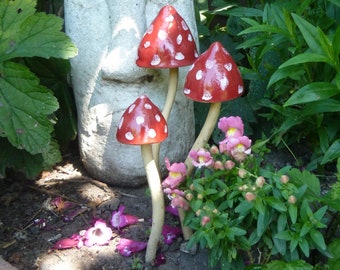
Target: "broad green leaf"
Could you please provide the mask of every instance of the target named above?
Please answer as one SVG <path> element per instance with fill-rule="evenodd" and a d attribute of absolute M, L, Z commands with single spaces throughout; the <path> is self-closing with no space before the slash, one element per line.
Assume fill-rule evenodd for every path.
<path fill-rule="evenodd" d="M 273 208 L 280 212 L 286 212 L 287 210 L 286 206 L 285 205 L 280 199 L 273 197 L 266 197 L 265 200 L 265 202 Z"/>
<path fill-rule="evenodd" d="M 306 42 L 310 49 L 316 53 L 322 53 L 323 51 L 317 36 L 316 34 L 317 32 L 317 28 L 303 18 L 296 14 L 292 13 L 292 16 L 296 24 L 300 30 Z"/>
<path fill-rule="evenodd" d="M 306 53 L 308 52 L 300 54 L 299 54 L 291 58 L 285 62 L 281 65 L 280 65 L 279 69 L 283 68 L 288 66 L 295 65 L 312 62 L 320 62 L 331 63 L 331 61 L 326 56 L 315 53 Z"/>
<path fill-rule="evenodd" d="M 287 78 L 291 78 L 298 81 L 305 72 L 305 71 L 302 66 L 296 65 L 291 65 L 289 66 L 283 67 L 276 70 L 272 75 L 268 83 L 267 88 L 269 88 L 275 83 L 283 79 Z"/>
<path fill-rule="evenodd" d="M 340 239 L 338 238 L 337 238 L 333 240 L 328 246 L 329 251 L 331 252 L 333 256 L 328 260 L 328 264 L 330 268 L 328 269 L 340 269 Z"/>
<path fill-rule="evenodd" d="M 336 95 L 340 93 L 340 89 L 335 85 L 331 83 L 323 82 L 315 82 L 306 85 L 301 88 L 292 95 L 283 105 L 284 107 L 298 104 L 302 104 L 310 102 L 323 100 Z"/>
<path fill-rule="evenodd" d="M 303 251 L 304 255 L 308 258 L 310 253 L 310 249 L 309 244 L 306 238 L 301 238 L 301 241 L 299 242 L 299 246 L 302 251 Z"/>
<path fill-rule="evenodd" d="M 286 231 L 281 231 L 276 234 L 275 237 L 275 238 L 287 241 L 290 241 L 292 238 L 291 232 L 288 230 L 284 230 Z"/>
<path fill-rule="evenodd" d="M 287 222 L 287 214 L 285 213 L 281 213 L 279 216 L 277 223 L 277 229 L 279 232 L 284 230 L 286 228 Z"/>
<path fill-rule="evenodd" d="M 0 124 L 1 136 L 6 136 L 12 145 L 20 149 L 24 149 L 32 154 L 42 153 L 46 147 L 50 142 L 51 138 L 50 134 L 53 130 L 53 124 L 49 116 L 58 109 L 58 103 L 51 91 L 40 85 L 38 80 L 34 74 L 30 72 L 27 68 L 19 64 L 10 62 L 5 62 L 0 71 L 2 75 L 0 79 Z"/>
<path fill-rule="evenodd" d="M 226 11 L 225 12 L 226 14 L 234 16 L 243 17 L 262 17 L 263 13 L 263 11 L 259 9 L 243 7 L 236 7 L 238 8 L 233 8 Z"/>
<path fill-rule="evenodd" d="M 289 216 L 291 220 L 292 224 L 295 224 L 297 220 L 297 206 L 293 204 L 291 204 L 288 206 L 288 210 Z"/>
<path fill-rule="evenodd" d="M 305 116 L 312 115 L 320 113 L 331 112 L 339 112 L 340 110 L 340 101 L 338 100 L 329 98 L 329 99 L 317 101 L 315 102 L 307 103 L 305 107 L 301 110 L 301 116 Z"/>
<path fill-rule="evenodd" d="M 4 31 L 3 35 L 7 38 L 2 38 L 0 42 L 0 60 L 5 61 L 13 58 L 22 57 L 27 57 L 38 56 L 46 58 L 54 57 L 67 59 L 76 55 L 78 50 L 75 46 L 62 30 L 63 20 L 55 15 L 48 15 L 44 13 L 38 13 L 29 16 L 25 12 L 27 18 L 23 21 L 19 20 L 20 26 L 18 22 L 11 24 L 12 18 L 7 18 L 7 14 L 3 19 L 3 23 L 8 27 Z M 33 0 L 30 5 L 34 4 Z"/>
<path fill-rule="evenodd" d="M 340 27 L 338 27 L 333 37 L 332 43 L 334 50 L 335 56 L 338 56 L 340 52 Z"/>
<path fill-rule="evenodd" d="M 282 261 L 274 260 L 269 262 L 265 265 L 264 266 L 263 270 L 271 270 L 275 269 L 284 270 L 312 270 L 314 269 L 312 265 L 309 264 L 303 260 L 300 260 L 288 262 Z"/>
<path fill-rule="evenodd" d="M 245 34 L 261 32 L 272 33 L 276 33 L 280 34 L 287 35 L 287 32 L 286 32 L 280 28 L 272 25 L 263 24 L 261 25 L 251 26 L 240 32 L 239 35 L 243 35 Z"/>
<path fill-rule="evenodd" d="M 330 147 L 329 147 L 325 153 L 323 158 L 321 162 L 321 164 L 325 164 L 329 162 L 334 160 L 335 159 L 340 157 L 340 139 L 338 139 L 332 143 Z"/>
<path fill-rule="evenodd" d="M 313 241 L 316 245 L 317 246 L 322 250 L 325 250 L 326 249 L 326 245 L 324 239 L 324 238 L 320 231 L 314 229 L 309 232 L 309 233 Z"/>

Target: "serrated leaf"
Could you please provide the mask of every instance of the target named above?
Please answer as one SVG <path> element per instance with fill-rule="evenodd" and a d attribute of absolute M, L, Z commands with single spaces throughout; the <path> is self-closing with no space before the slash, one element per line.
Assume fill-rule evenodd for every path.
<path fill-rule="evenodd" d="M 309 103 L 310 102 L 323 100 L 336 95 L 340 93 L 340 89 L 337 88 L 335 84 L 324 82 L 314 82 L 316 83 L 311 83 L 304 86 L 294 93 L 283 105 L 284 107 L 299 104 Z"/>
<path fill-rule="evenodd" d="M 78 53 L 76 47 L 66 35 L 65 33 L 61 32 L 62 26 L 62 19 L 54 15 L 41 13 L 36 13 L 36 14 L 27 18 L 22 24 L 19 30 L 10 28 L 6 31 L 11 31 L 12 35 L 8 41 L 7 47 L 6 51 L 0 51 L 0 58 L 3 61 L 19 57 L 28 57 L 39 56 L 45 58 L 53 57 L 66 59 L 74 56 Z"/>
<path fill-rule="evenodd" d="M 42 153 L 46 147 L 50 142 L 51 138 L 50 134 L 53 130 L 53 124 L 49 117 L 58 107 L 58 103 L 51 91 L 40 85 L 38 80 L 34 74 L 30 72 L 27 68 L 19 64 L 10 62 L 5 62 L 0 72 L 2 76 L 0 78 L 0 135 L 7 137 L 11 144 L 20 149 L 24 149 L 32 154 Z"/>

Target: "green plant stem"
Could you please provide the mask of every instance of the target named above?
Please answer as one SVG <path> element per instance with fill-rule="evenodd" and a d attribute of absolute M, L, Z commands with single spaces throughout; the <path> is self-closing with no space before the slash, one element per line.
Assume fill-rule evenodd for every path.
<path fill-rule="evenodd" d="M 160 241 L 161 234 L 164 222 L 164 197 L 161 185 L 161 182 L 158 169 L 152 154 L 152 147 L 149 143 L 145 145 L 141 145 L 141 151 L 146 172 L 148 184 L 150 189 L 152 204 L 152 225 L 150 234 L 147 246 L 145 258 L 146 263 L 151 263 L 155 259 L 159 241 Z"/>

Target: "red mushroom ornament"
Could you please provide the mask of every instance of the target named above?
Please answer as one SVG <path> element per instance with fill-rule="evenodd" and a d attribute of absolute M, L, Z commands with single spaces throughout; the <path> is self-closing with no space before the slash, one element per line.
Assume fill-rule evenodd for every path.
<path fill-rule="evenodd" d="M 122 116 L 117 130 L 116 137 L 118 141 L 124 144 L 136 145 L 140 145 L 142 156 L 146 171 L 147 179 L 150 190 L 152 202 L 152 226 L 146 252 L 145 261 L 150 264 L 155 258 L 158 245 L 161 235 L 164 222 L 164 196 L 162 190 L 160 177 L 157 166 L 154 160 L 152 152 L 152 144 L 164 141 L 168 137 L 167 123 L 159 109 L 152 102 L 146 95 L 142 95 L 131 105 L 127 109 Z"/>
<path fill-rule="evenodd" d="M 194 63 L 187 74 L 184 86 L 184 94 L 189 98 L 198 102 L 211 103 L 209 111 L 205 122 L 191 150 L 196 150 L 204 146 L 208 141 L 213 131 L 219 116 L 221 106 L 221 102 L 232 100 L 242 95 L 244 91 L 243 81 L 237 66 L 232 57 L 220 42 L 214 42 L 207 51 L 200 55 L 198 59 Z M 189 157 L 185 162 L 188 168 L 187 173 L 189 175 L 193 172 L 193 165 Z"/>
<path fill-rule="evenodd" d="M 138 56 L 136 63 L 138 66 L 148 68 L 169 68 L 169 80 L 167 97 L 162 112 L 165 119 L 168 120 L 175 99 L 178 81 L 178 67 L 191 65 L 198 58 L 198 53 L 193 36 L 186 22 L 178 13 L 174 7 L 170 5 L 167 5 L 162 8 L 145 33 L 140 43 L 138 50 Z M 158 161 L 159 150 L 160 144 L 155 144 L 153 151 L 155 160 Z"/>

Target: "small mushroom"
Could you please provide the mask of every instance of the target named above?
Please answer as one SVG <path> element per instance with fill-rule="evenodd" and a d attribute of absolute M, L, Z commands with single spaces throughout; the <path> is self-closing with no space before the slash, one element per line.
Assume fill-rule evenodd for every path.
<path fill-rule="evenodd" d="M 150 264 L 155 258 L 158 245 L 161 235 L 164 222 L 164 196 L 162 190 L 160 177 L 157 166 L 154 160 L 152 152 L 152 144 L 164 141 L 168 137 L 167 123 L 159 109 L 152 102 L 146 95 L 142 95 L 131 105 L 127 109 L 122 116 L 117 130 L 116 137 L 120 143 L 132 145 L 140 145 L 143 160 L 145 167 L 148 183 L 150 190 L 152 202 L 152 226 L 146 252 L 145 261 Z"/>
<path fill-rule="evenodd" d="M 138 59 L 136 60 L 136 64 L 141 67 L 150 68 L 169 68 L 169 79 L 167 96 L 162 112 L 166 122 L 168 119 L 175 99 L 178 81 L 178 67 L 191 65 L 197 58 L 198 54 L 195 42 L 192 34 L 186 22 L 178 13 L 174 7 L 170 5 L 167 5 L 162 8 L 145 33 L 140 43 L 138 50 Z M 159 149 L 161 145 L 157 144 L 153 146 L 153 151 L 156 162 L 158 164 Z"/>
<path fill-rule="evenodd" d="M 232 57 L 220 42 L 214 42 L 207 51 L 200 55 L 198 59 L 194 63 L 187 74 L 184 86 L 184 94 L 189 98 L 197 102 L 210 103 L 210 108 L 204 124 L 192 147 L 192 150 L 197 150 L 203 147 L 208 142 L 217 122 L 219 115 L 222 102 L 228 101 L 236 98 L 242 95 L 244 91 L 243 81 L 237 66 Z M 194 167 L 188 156 L 185 162 L 187 166 L 187 175 L 191 174 Z"/>

